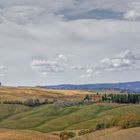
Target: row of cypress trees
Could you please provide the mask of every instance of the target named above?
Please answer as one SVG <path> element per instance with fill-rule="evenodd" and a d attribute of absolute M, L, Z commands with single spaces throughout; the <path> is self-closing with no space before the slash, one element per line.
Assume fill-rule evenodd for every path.
<path fill-rule="evenodd" d="M 140 94 L 110 94 L 109 96 L 110 98 L 109 99 L 114 103 L 140 103 Z M 107 96 L 106 101 L 108 98 Z M 104 99 L 105 101 L 105 98 Z"/>

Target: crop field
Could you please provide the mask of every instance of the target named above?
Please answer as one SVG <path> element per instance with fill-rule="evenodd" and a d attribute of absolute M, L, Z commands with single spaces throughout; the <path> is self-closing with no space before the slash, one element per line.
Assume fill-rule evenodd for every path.
<path fill-rule="evenodd" d="M 42 100 L 47 99 L 51 101 L 56 99 L 59 100 L 64 100 L 81 101 L 85 96 L 85 95 L 89 94 L 94 94 L 98 93 L 103 94 L 116 93 L 120 93 L 119 91 L 111 90 L 95 90 L 91 91 L 85 90 L 60 90 L 48 89 L 36 87 L 5 87 L 1 86 L 0 89 L 0 102 L 7 101 L 16 101 L 14 100 L 22 101 L 22 102 L 28 99 L 36 99 Z"/>
<path fill-rule="evenodd" d="M 6 100 L 11 101 L 19 100 L 20 101 L 25 101 L 25 100 L 30 98 L 35 99 L 37 98 L 41 100 L 46 99 L 52 100 L 55 99 L 72 100 L 81 100 L 86 94 L 90 94 L 92 93 L 87 91 L 73 90 L 54 90 L 41 88 L 33 87 L 0 87 L 0 100 L 1 102 Z"/>

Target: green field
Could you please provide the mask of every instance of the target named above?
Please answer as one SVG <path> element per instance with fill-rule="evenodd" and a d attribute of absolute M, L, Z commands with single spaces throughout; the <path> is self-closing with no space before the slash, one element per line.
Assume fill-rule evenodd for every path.
<path fill-rule="evenodd" d="M 84 105 L 69 107 L 57 107 L 52 104 L 37 106 L 39 107 L 29 107 L 22 105 L 14 105 L 0 104 L 0 128 L 22 129 L 27 129 L 39 131 L 44 132 L 51 132 L 69 130 L 76 130 L 83 129 L 92 128 L 96 126 L 96 124 L 103 122 L 108 122 L 115 118 L 119 119 L 130 115 L 130 114 L 135 115 L 139 117 L 140 115 L 140 105 L 128 105 L 108 104 L 100 104 Z"/>

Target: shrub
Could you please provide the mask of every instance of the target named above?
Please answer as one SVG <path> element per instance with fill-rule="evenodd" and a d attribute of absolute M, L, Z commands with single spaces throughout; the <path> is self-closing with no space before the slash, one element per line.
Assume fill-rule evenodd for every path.
<path fill-rule="evenodd" d="M 106 123 L 101 123 L 97 124 L 95 129 L 98 130 L 104 129 L 105 128 L 109 128 L 110 126 L 110 124 Z"/>
<path fill-rule="evenodd" d="M 95 128 L 90 128 L 89 130 L 90 134 L 91 132 L 95 132 Z"/>
<path fill-rule="evenodd" d="M 60 134 L 60 138 L 63 140 L 67 140 L 67 139 L 75 137 L 77 135 L 73 132 L 61 132 Z"/>
<path fill-rule="evenodd" d="M 27 99 L 24 104 L 28 106 L 35 106 L 35 103 L 33 99 Z"/>
<path fill-rule="evenodd" d="M 119 117 L 115 116 L 117 117 L 113 117 L 109 122 L 110 126 L 117 126 L 118 125 Z"/>
<path fill-rule="evenodd" d="M 86 130 L 80 130 L 78 133 L 79 136 L 84 135 L 91 132 L 90 131 L 89 129 Z"/>
<path fill-rule="evenodd" d="M 118 125 L 122 127 L 123 128 L 128 128 L 140 126 L 140 116 L 139 116 L 135 114 L 131 113 L 132 114 L 128 114 L 126 115 L 121 117 L 119 123 L 118 121 Z"/>
<path fill-rule="evenodd" d="M 31 106 L 37 106 L 43 104 L 44 104 L 44 102 L 40 102 L 40 100 L 38 99 L 27 99 L 24 103 L 24 105 Z"/>
<path fill-rule="evenodd" d="M 24 104 L 20 101 L 16 100 L 12 101 L 3 101 L 3 104 Z"/>
<path fill-rule="evenodd" d="M 14 100 L 9 101 L 5 100 L 6 101 L 0 102 L 0 103 L 5 104 L 20 104 L 28 106 L 33 106 L 31 107 L 38 106 L 43 104 L 47 104 L 52 103 L 48 101 L 50 100 L 46 99 L 43 101 L 38 100 L 40 99 L 27 99 L 26 101 Z"/>

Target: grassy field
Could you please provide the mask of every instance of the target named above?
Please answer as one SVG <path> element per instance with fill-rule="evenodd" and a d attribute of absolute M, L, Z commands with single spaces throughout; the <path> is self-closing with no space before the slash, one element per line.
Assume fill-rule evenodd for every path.
<path fill-rule="evenodd" d="M 0 111 L 4 113 L 0 113 L 0 127 L 3 128 L 22 129 L 26 129 L 35 130 L 43 132 L 52 132 L 57 131 L 70 130 L 83 129 L 92 128 L 96 126 L 96 124 L 103 122 L 108 122 L 117 117 L 119 119 L 129 115 L 130 114 L 140 116 L 140 105 L 128 105 L 108 104 L 99 104 L 85 105 L 69 107 L 62 107 L 58 108 L 51 104 L 49 105 L 43 105 L 36 107 L 28 107 L 21 105 L 8 105 L 0 104 Z"/>

